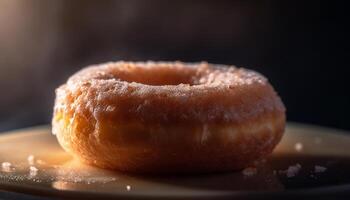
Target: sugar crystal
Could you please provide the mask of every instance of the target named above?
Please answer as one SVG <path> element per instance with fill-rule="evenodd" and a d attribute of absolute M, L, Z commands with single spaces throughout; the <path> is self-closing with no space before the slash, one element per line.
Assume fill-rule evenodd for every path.
<path fill-rule="evenodd" d="M 2 171 L 6 172 L 10 172 L 11 170 L 12 164 L 9 162 L 3 162 L 2 165 Z"/>
<path fill-rule="evenodd" d="M 301 168 L 301 165 L 300 164 L 296 164 L 296 165 L 289 166 L 286 172 L 286 176 L 289 178 L 296 176 L 299 172 Z"/>
<path fill-rule="evenodd" d="M 317 173 L 321 173 L 326 171 L 327 169 L 327 168 L 322 166 L 316 165 L 315 164 L 314 172 Z"/>
<path fill-rule="evenodd" d="M 297 143 L 296 143 L 294 147 L 297 152 L 301 152 L 303 149 L 303 144 L 299 142 Z"/>
<path fill-rule="evenodd" d="M 131 186 L 129 185 L 126 186 L 127 191 L 130 191 L 131 190 Z"/>
<path fill-rule="evenodd" d="M 252 176 L 256 174 L 257 174 L 257 169 L 253 167 L 250 167 L 246 168 L 242 171 L 243 175 L 248 176 Z"/>

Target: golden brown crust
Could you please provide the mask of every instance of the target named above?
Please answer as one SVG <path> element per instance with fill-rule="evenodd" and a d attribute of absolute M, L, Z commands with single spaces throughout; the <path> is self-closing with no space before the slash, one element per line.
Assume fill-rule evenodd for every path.
<path fill-rule="evenodd" d="M 53 122 L 53 132 L 57 134 L 58 140 L 64 148 L 84 161 L 101 167 L 139 173 L 149 172 L 199 172 L 222 171 L 242 168 L 271 152 L 283 134 L 285 122 L 285 110 L 282 102 L 271 86 L 264 77 L 257 73 L 249 70 L 203 63 L 196 64 L 151 62 L 143 63 L 134 63 L 118 62 L 94 66 L 84 69 L 70 78 L 67 83 L 57 89 Z"/>

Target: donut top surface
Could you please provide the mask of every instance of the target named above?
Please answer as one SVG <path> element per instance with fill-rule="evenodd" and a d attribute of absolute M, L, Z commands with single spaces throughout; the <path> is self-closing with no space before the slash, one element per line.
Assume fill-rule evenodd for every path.
<path fill-rule="evenodd" d="M 258 119 L 267 114 L 280 114 L 285 112 L 284 106 L 280 99 L 265 77 L 254 71 L 232 66 L 219 65 L 204 63 L 160 62 L 115 62 L 87 67 L 76 73 L 63 85 L 56 90 L 57 97 L 54 111 L 62 111 L 72 115 L 77 114 L 97 119 L 102 118 L 112 118 L 119 121 L 134 120 L 143 122 L 162 123 L 212 123 L 239 123 L 247 120 Z"/>
<path fill-rule="evenodd" d="M 267 82 L 266 78 L 256 72 L 242 68 L 238 68 L 234 66 L 230 66 L 215 64 L 209 64 L 205 62 L 197 63 L 167 62 L 155 62 L 151 61 L 145 62 L 124 62 L 113 62 L 97 65 L 90 66 L 80 71 L 71 77 L 68 82 L 99 80 L 113 80 L 119 82 L 125 82 L 136 85 L 141 84 L 151 86 L 167 87 L 176 86 L 176 87 L 187 86 L 197 87 L 204 86 L 206 87 L 211 86 L 218 87 L 222 86 L 252 84 L 258 82 L 261 84 L 266 84 Z"/>

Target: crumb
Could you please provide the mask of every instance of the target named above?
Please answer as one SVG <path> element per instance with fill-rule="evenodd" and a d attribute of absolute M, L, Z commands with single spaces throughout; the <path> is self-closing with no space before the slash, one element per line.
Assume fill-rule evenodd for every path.
<path fill-rule="evenodd" d="M 250 167 L 246 168 L 242 171 L 243 175 L 248 176 L 252 176 L 256 174 L 257 174 L 257 169 L 253 167 Z"/>
<path fill-rule="evenodd" d="M 38 171 L 38 169 L 36 167 L 32 166 L 29 167 L 29 172 L 31 176 L 36 176 Z"/>
<path fill-rule="evenodd" d="M 314 172 L 317 173 L 321 173 L 326 171 L 327 169 L 327 168 L 322 166 L 316 165 L 315 164 Z"/>
<path fill-rule="evenodd" d="M 2 165 L 2 171 L 6 172 L 10 172 L 12 167 L 12 164 L 9 162 L 3 162 Z"/>
<path fill-rule="evenodd" d="M 130 191 L 131 190 L 131 186 L 129 185 L 126 186 L 127 191 Z"/>
<path fill-rule="evenodd" d="M 3 162 L 2 165 L 3 168 L 11 167 L 13 165 L 9 162 Z"/>
<path fill-rule="evenodd" d="M 33 155 L 29 155 L 27 158 L 28 164 L 30 165 L 34 165 L 34 163 L 35 159 Z"/>
<path fill-rule="evenodd" d="M 29 169 L 31 170 L 29 171 L 33 171 L 37 172 L 38 170 L 36 167 L 32 166 L 31 165 Z"/>
<path fill-rule="evenodd" d="M 294 147 L 297 152 L 301 152 L 303 149 L 303 144 L 299 142 L 297 143 L 296 143 Z"/>
<path fill-rule="evenodd" d="M 301 165 L 300 164 L 296 164 L 296 165 L 289 166 L 286 172 L 286 176 L 289 178 L 296 176 L 299 172 L 301 168 Z"/>

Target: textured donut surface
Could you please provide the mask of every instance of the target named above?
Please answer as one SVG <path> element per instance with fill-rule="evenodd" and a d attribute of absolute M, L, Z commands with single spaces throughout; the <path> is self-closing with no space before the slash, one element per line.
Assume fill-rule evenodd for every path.
<path fill-rule="evenodd" d="M 284 131 L 286 117 L 283 103 L 267 80 L 257 72 L 232 66 L 217 65 L 205 63 L 155 62 L 115 62 L 87 67 L 70 77 L 67 82 L 56 90 L 56 98 L 52 123 L 54 133 L 63 148 L 84 162 L 100 167 L 136 173 L 181 173 L 225 171 L 240 169 L 246 167 L 269 154 L 280 140 Z"/>

